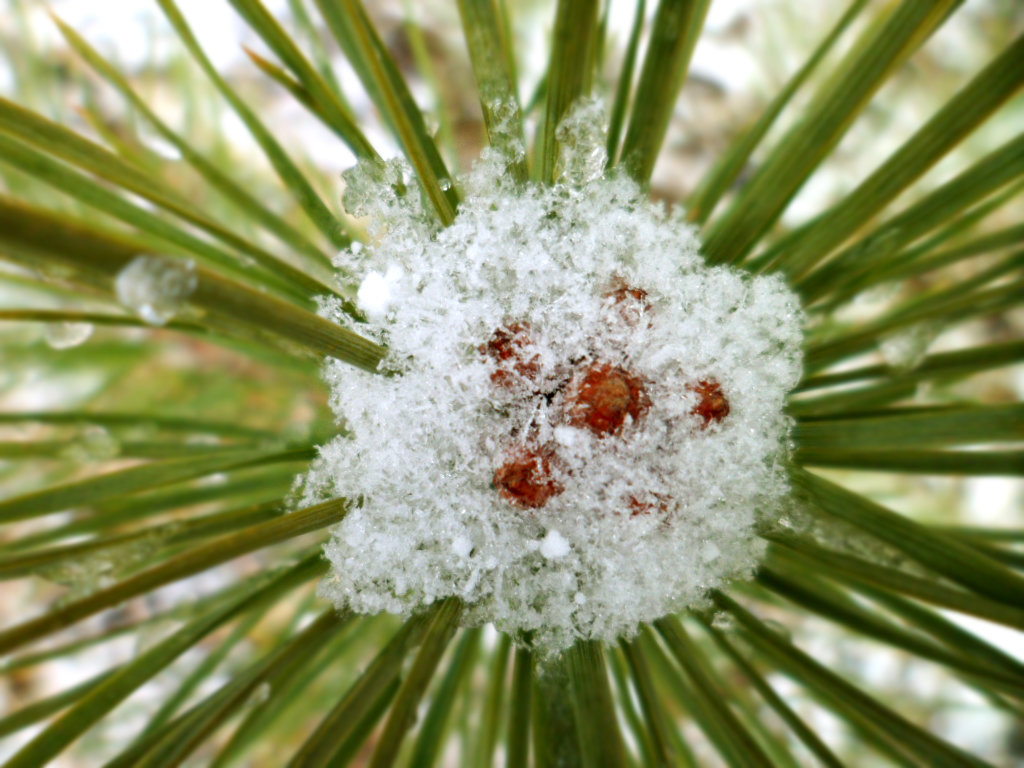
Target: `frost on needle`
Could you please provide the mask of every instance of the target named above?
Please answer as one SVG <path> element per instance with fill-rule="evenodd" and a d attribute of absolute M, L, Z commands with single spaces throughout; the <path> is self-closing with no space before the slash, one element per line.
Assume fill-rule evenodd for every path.
<path fill-rule="evenodd" d="M 369 221 L 371 241 L 338 255 L 338 268 L 361 281 L 357 298 L 370 323 L 357 329 L 388 345 L 387 376 L 368 374 L 332 360 L 325 366 L 333 407 L 346 431 L 327 445 L 302 485 L 306 502 L 342 495 L 362 501 L 335 530 L 326 551 L 334 569 L 321 589 L 327 598 L 358 611 L 407 613 L 452 594 L 465 601 L 469 623 L 492 622 L 510 633 L 532 631 L 540 646 L 557 651 L 579 638 L 615 639 L 647 621 L 701 602 L 707 590 L 750 574 L 764 550 L 753 530 L 756 522 L 773 516 L 788 491 L 783 468 L 789 424 L 782 408 L 801 371 L 801 315 L 797 300 L 780 279 L 704 265 L 695 233 L 681 218 L 648 201 L 631 179 L 605 175 L 591 116 L 582 112 L 561 127 L 563 179 L 551 188 L 517 185 L 504 171 L 503 158 L 488 152 L 461 184 L 465 196 L 454 224 L 444 229 L 432 223 L 403 164 L 361 165 L 347 175 L 346 206 Z M 338 305 L 325 301 L 322 313 L 340 323 L 350 323 Z"/>

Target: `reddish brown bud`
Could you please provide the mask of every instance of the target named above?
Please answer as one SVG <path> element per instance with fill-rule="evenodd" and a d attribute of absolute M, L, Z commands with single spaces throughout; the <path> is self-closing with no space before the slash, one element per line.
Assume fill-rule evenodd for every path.
<path fill-rule="evenodd" d="M 533 344 L 530 334 L 530 324 L 515 322 L 495 330 L 490 339 L 478 348 L 479 352 L 495 360 L 499 365 L 506 364 L 491 373 L 491 381 L 498 386 L 509 388 L 514 386 L 519 378 L 535 379 L 540 370 L 539 355 L 531 355 L 529 349 Z"/>
<path fill-rule="evenodd" d="M 613 288 L 604 294 L 605 299 L 611 299 L 614 307 L 625 322 L 631 326 L 636 326 L 643 315 L 650 311 L 651 306 L 648 300 L 648 294 L 646 290 L 628 285 L 622 277 L 616 277 L 613 282 Z"/>
<path fill-rule="evenodd" d="M 722 390 L 721 385 L 715 380 L 702 380 L 691 390 L 698 394 L 700 400 L 690 413 L 701 417 L 703 421 L 702 428 L 707 428 L 712 421 L 721 422 L 730 412 L 730 405 Z"/>
<path fill-rule="evenodd" d="M 521 350 L 531 345 L 532 341 L 530 334 L 531 326 L 527 323 L 514 322 L 497 329 L 493 333 L 490 339 L 478 348 L 481 353 L 498 360 L 507 360 L 521 355 Z"/>
<path fill-rule="evenodd" d="M 644 379 L 632 375 L 623 368 L 604 363 L 592 363 L 580 383 L 576 384 L 570 398 L 569 421 L 574 426 L 583 427 L 602 437 L 620 432 L 628 415 L 636 422 L 649 410 L 651 403 L 647 394 Z"/>
<path fill-rule="evenodd" d="M 553 478 L 553 465 L 557 458 L 552 448 L 546 446 L 536 449 L 519 449 L 495 472 L 494 483 L 503 497 L 512 503 L 523 508 L 534 509 L 542 507 L 553 497 L 563 492 L 565 488 Z"/>
<path fill-rule="evenodd" d="M 630 496 L 630 507 L 631 517 L 656 513 L 662 516 L 668 515 L 668 505 L 672 497 L 665 497 L 655 494 L 655 501 L 642 501 L 634 496 Z"/>

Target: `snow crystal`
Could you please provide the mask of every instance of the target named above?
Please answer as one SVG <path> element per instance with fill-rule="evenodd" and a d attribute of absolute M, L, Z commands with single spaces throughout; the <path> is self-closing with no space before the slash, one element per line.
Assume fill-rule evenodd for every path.
<path fill-rule="evenodd" d="M 386 376 L 369 374 L 330 359 L 324 368 L 332 405 L 346 431 L 324 446 L 301 488 L 305 504 L 340 495 L 360 499 L 325 548 L 333 570 L 321 594 L 356 611 L 408 614 L 448 595 L 462 598 L 468 623 L 491 622 L 512 633 L 531 632 L 538 646 L 553 652 L 580 638 L 613 640 L 660 616 L 702 603 L 708 590 L 750 575 L 764 551 L 754 525 L 778 516 L 788 490 L 783 467 L 790 421 L 783 413 L 787 393 L 800 379 L 802 314 L 797 299 L 778 276 L 756 277 L 735 269 L 705 265 L 695 233 L 680 216 L 650 202 L 630 179 L 602 172 L 601 144 L 578 120 L 558 132 L 582 156 L 561 156 L 562 181 L 550 188 L 516 183 L 505 170 L 508 160 L 491 149 L 458 185 L 465 195 L 454 223 L 444 229 L 432 221 L 404 165 L 363 162 L 346 175 L 346 199 L 367 222 L 370 241 L 338 255 L 338 268 L 362 282 L 358 299 L 370 322 L 357 324 L 327 301 L 322 314 L 387 344 Z"/>
<path fill-rule="evenodd" d="M 564 557 L 569 554 L 571 547 L 569 542 L 556 530 L 550 530 L 540 543 L 539 550 L 543 557 L 549 560 L 558 559 Z"/>
<path fill-rule="evenodd" d="M 473 547 L 472 540 L 466 536 L 457 536 L 452 543 L 452 552 L 461 557 L 465 558 L 471 555 Z"/>
<path fill-rule="evenodd" d="M 391 305 L 393 286 L 398 283 L 403 275 L 399 268 L 393 265 L 383 274 L 376 271 L 370 271 L 363 280 L 357 292 L 357 305 L 371 320 L 380 321 L 384 319 Z"/>

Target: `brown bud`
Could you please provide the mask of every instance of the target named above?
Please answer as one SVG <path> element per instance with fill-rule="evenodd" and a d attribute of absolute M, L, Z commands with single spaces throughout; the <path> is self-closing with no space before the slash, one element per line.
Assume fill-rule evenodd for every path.
<path fill-rule="evenodd" d="M 553 467 L 557 459 L 553 449 L 547 446 L 537 448 L 520 448 L 495 472 L 494 483 L 503 497 L 517 506 L 529 509 L 541 508 L 553 497 L 563 492 L 565 488 L 553 478 Z"/>
<path fill-rule="evenodd" d="M 493 359 L 499 367 L 491 373 L 491 381 L 498 386 L 510 388 L 516 385 L 520 379 L 535 379 L 540 370 L 539 355 L 531 354 L 530 349 L 533 343 L 530 334 L 530 324 L 515 322 L 496 329 L 489 340 L 477 348 L 480 353 Z"/>
<path fill-rule="evenodd" d="M 634 496 L 630 496 L 629 503 L 631 517 L 656 513 L 662 516 L 667 515 L 669 502 L 671 501 L 671 497 L 654 494 L 654 501 L 642 501 Z"/>
<path fill-rule="evenodd" d="M 627 324 L 631 326 L 638 325 L 642 317 L 651 310 L 651 305 L 648 300 L 648 294 L 646 290 L 628 285 L 623 278 L 617 276 L 613 281 L 613 287 L 603 295 L 607 299 L 611 299 L 613 307 Z"/>
<path fill-rule="evenodd" d="M 637 421 L 645 415 L 651 405 L 644 380 L 640 377 L 632 375 L 623 368 L 605 363 L 593 363 L 588 368 L 581 381 L 575 384 L 569 398 L 569 420 L 572 425 L 588 429 L 599 436 L 620 433 L 628 416 Z"/>
<path fill-rule="evenodd" d="M 730 405 L 722 390 L 721 385 L 715 380 L 701 380 L 697 385 L 691 388 L 698 395 L 699 401 L 690 413 L 701 417 L 703 421 L 702 428 L 707 428 L 712 421 L 721 422 L 730 412 Z"/>

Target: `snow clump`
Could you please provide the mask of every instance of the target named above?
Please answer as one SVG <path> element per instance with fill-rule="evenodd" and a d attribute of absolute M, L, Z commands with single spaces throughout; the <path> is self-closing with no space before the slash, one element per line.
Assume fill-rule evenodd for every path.
<path fill-rule="evenodd" d="M 708 590 L 750 575 L 764 551 L 754 525 L 777 515 L 788 490 L 784 468 L 790 422 L 783 412 L 787 393 L 800 379 L 802 314 L 797 299 L 780 278 L 704 264 L 696 235 L 680 216 L 648 201 L 633 180 L 603 170 L 603 156 L 594 161 L 593 117 L 584 113 L 560 128 L 559 139 L 583 157 L 561 159 L 562 179 L 552 187 L 515 183 L 497 152 L 489 151 L 460 185 L 463 196 L 454 224 L 443 229 L 426 210 L 403 163 L 362 164 L 347 175 L 346 207 L 369 221 L 370 240 L 338 255 L 338 269 L 362 284 L 356 293 L 369 322 L 355 323 L 332 301 L 324 300 L 322 314 L 388 346 L 381 376 L 330 359 L 324 371 L 343 432 L 323 447 L 301 486 L 304 504 L 342 495 L 357 501 L 325 549 L 333 570 L 320 589 L 326 598 L 359 612 L 408 614 L 451 595 L 465 601 L 467 624 L 490 622 L 554 652 L 583 637 L 612 641 L 663 615 L 701 604 Z"/>

